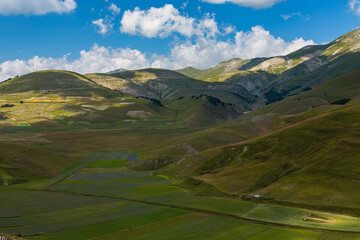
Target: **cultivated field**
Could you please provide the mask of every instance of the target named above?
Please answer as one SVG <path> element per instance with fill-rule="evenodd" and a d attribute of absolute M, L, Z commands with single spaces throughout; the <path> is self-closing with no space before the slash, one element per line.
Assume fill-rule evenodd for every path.
<path fill-rule="evenodd" d="M 30 239 L 174 239 L 248 239 L 314 240 L 327 239 L 357 239 L 350 237 L 359 236 L 344 231 L 359 231 L 360 222 L 357 218 L 285 207 L 266 205 L 221 198 L 197 197 L 193 196 L 187 191 L 177 186 L 177 182 L 164 176 L 154 176 L 152 171 L 142 172 L 129 170 L 126 165 L 137 160 L 137 154 L 126 151 L 103 151 L 90 154 L 84 162 L 66 168 L 59 177 L 41 182 L 37 181 L 1 188 L 0 211 L 0 231 Z M 318 229 L 341 230 L 345 233 L 322 232 Z"/>

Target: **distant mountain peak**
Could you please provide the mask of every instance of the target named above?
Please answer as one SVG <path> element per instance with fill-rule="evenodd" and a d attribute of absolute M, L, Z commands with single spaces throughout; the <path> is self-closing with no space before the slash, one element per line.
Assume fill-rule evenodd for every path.
<path fill-rule="evenodd" d="M 119 68 L 121 69 L 117 69 L 106 73 L 108 74 L 119 73 L 117 72 L 127 71 L 127 69 Z"/>

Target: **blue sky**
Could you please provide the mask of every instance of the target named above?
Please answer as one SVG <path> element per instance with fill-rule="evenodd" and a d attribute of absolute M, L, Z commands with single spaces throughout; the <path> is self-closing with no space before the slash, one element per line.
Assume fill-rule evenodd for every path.
<path fill-rule="evenodd" d="M 244 58 L 269 56 L 286 54 L 308 44 L 319 44 L 328 42 L 360 26 L 360 0 L 329 0 L 325 1 L 303 0 L 174 0 L 134 0 L 128 1 L 116 0 L 0 0 L 0 80 L 11 76 L 44 69 L 63 69 L 81 72 L 103 72 L 117 68 L 135 68 L 150 67 L 179 68 L 189 66 L 204 68 L 234 57 Z"/>

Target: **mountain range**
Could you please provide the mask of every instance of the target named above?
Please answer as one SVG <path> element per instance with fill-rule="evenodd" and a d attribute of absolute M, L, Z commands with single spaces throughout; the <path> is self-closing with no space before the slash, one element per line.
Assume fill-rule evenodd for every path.
<path fill-rule="evenodd" d="M 360 215 L 360 195 L 352 191 L 359 187 L 360 171 L 358 160 L 360 153 L 360 28 L 324 45 L 307 46 L 288 55 L 268 58 L 243 59 L 231 59 L 211 68 L 202 70 L 189 67 L 175 71 L 163 69 L 119 70 L 107 73 L 97 73 L 81 74 L 63 71 L 43 71 L 31 73 L 0 83 L 0 101 L 4 103 L 0 112 L 0 131 L 4 134 L 1 138 L 0 174 L 3 184 L 15 184 L 32 180 L 57 176 L 65 166 L 74 162 L 86 152 L 123 148 L 141 152 L 140 160 L 130 164 L 133 170 L 151 170 L 177 180 L 180 185 L 198 195 L 221 196 L 246 199 L 255 194 L 265 195 L 270 203 L 297 206 Z M 19 153 L 13 149 L 22 149 Z"/>

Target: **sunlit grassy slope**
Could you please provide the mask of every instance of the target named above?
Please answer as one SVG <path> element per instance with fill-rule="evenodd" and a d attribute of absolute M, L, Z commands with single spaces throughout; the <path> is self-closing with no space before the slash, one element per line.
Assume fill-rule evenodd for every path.
<path fill-rule="evenodd" d="M 323 45 L 307 46 L 286 56 L 280 56 L 269 58 L 245 60 L 235 59 L 229 61 L 223 62 L 216 66 L 208 69 L 202 70 L 191 68 L 187 68 L 177 71 L 186 75 L 205 81 L 212 82 L 235 83 L 242 86 L 248 90 L 248 91 L 264 98 L 263 103 L 270 103 L 278 101 L 286 97 L 309 90 L 329 80 L 355 70 L 359 68 L 360 64 L 359 50 L 360 30 L 357 29 L 328 44 Z"/>
<path fill-rule="evenodd" d="M 241 195 L 246 194 L 263 194 L 274 201 L 289 203 L 306 204 L 326 209 L 336 209 L 340 211 L 353 211 L 359 213 L 358 205 L 360 201 L 360 195 L 353 194 L 353 189 L 358 188 L 360 176 L 357 161 L 360 155 L 360 132 L 360 100 L 358 96 L 360 87 L 359 80 L 360 71 L 356 71 L 330 81 L 313 90 L 268 106 L 244 117 L 251 118 L 253 122 L 263 121 L 266 134 L 258 132 L 260 136 L 235 144 L 223 147 L 211 149 L 195 154 L 190 152 L 189 156 L 160 170 L 160 173 L 182 178 L 193 177 L 202 181 L 212 184 L 220 190 L 229 193 Z M 225 124 L 222 129 L 232 126 L 233 132 L 246 133 L 243 128 L 234 128 L 245 124 L 247 120 Z M 158 153 L 163 154 L 172 148 L 179 149 L 180 143 L 174 143 L 168 146 L 153 151 L 152 155 Z M 206 138 L 205 132 L 195 133 L 199 144 Z M 309 107 L 309 99 L 315 99 L 322 102 L 321 106 L 315 104 Z M 272 123 L 266 127 L 266 119 L 270 116 L 274 116 Z M 174 158 L 179 160 L 174 149 L 172 153 L 168 151 L 168 159 L 174 153 Z M 197 142 L 189 138 L 181 141 L 185 143 Z M 225 141 L 229 134 L 219 138 L 219 142 Z M 351 100 L 344 105 L 343 99 Z M 194 148 L 202 149 L 195 144 Z M 271 115 L 271 113 L 281 114 L 283 115 Z M 294 115 L 287 115 L 292 113 L 299 113 Z M 294 100 L 300 103 L 293 104 Z"/>
<path fill-rule="evenodd" d="M 61 96 L 73 96 L 90 97 L 94 96 L 101 97 L 112 97 L 116 95 L 113 92 L 99 85 L 87 78 L 79 74 L 71 72 L 61 71 L 41 71 L 32 73 L 3 82 L 0 85 L 0 94 L 20 93 L 29 92 L 31 91 L 35 93 L 46 94 L 57 94 Z"/>

